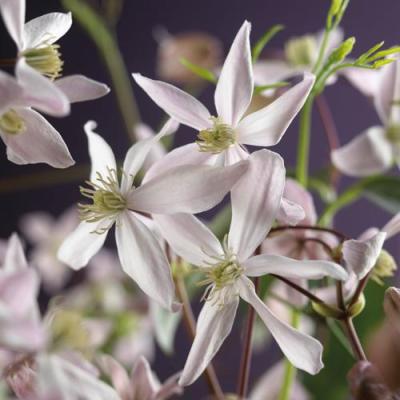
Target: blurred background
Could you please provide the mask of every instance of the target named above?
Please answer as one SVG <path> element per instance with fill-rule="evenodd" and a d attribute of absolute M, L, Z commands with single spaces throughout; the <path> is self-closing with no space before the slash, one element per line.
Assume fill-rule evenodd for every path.
<path fill-rule="evenodd" d="M 225 54 L 233 38 L 245 18 L 253 23 L 252 37 L 255 41 L 271 26 L 278 23 L 285 25 L 286 29 L 274 38 L 269 47 L 279 49 L 289 37 L 315 32 L 323 28 L 329 1 L 313 0 L 255 0 L 249 1 L 235 0 L 202 1 L 197 2 L 182 0 L 165 1 L 153 0 L 131 0 L 125 2 L 116 28 L 121 51 L 129 72 L 140 72 L 149 77 L 157 77 L 157 55 L 160 32 L 167 31 L 173 35 L 186 32 L 206 32 L 220 40 Z M 18 231 L 21 216 L 29 212 L 41 210 L 57 215 L 81 199 L 79 189 L 80 179 L 69 176 L 68 171 L 57 171 L 58 177 L 51 168 L 44 165 L 17 166 L 7 161 L 3 144 L 1 144 L 0 161 L 0 238 L 7 238 L 13 231 Z M 61 133 L 78 165 L 88 166 L 87 142 L 82 127 L 86 121 L 92 119 L 98 121 L 98 131 L 113 148 L 118 159 L 123 159 L 129 143 L 114 96 L 112 91 L 108 96 L 95 101 L 73 105 L 71 116 L 61 119 L 49 119 Z M 400 43 L 400 30 L 398 19 L 400 12 L 400 2 L 396 0 L 367 1 L 352 0 L 342 24 L 346 37 L 355 35 L 357 42 L 354 53 L 359 54 L 383 39 L 388 47 Z M 346 143 L 362 130 L 380 122 L 369 100 L 352 87 L 343 79 L 325 91 L 342 143 Z M 76 22 L 69 33 L 60 40 L 65 75 L 79 73 L 111 85 L 108 73 L 92 41 Z M 381 226 L 390 218 L 390 214 L 366 200 L 361 200 L 357 205 L 344 210 L 337 216 L 336 227 L 351 236 L 357 235 L 369 226 Z M 228 391 L 234 391 L 237 377 L 240 354 L 241 321 L 237 321 L 234 334 L 226 342 L 215 361 L 219 377 Z M 166 357 L 158 350 L 153 367 L 161 378 L 166 378 L 170 372 L 179 370 L 183 365 L 190 343 L 181 328 L 175 343 L 176 353 L 173 357 Z M 329 151 L 318 114 L 314 116 L 311 158 L 311 168 L 315 170 L 328 163 Z M 131 81 L 143 122 L 156 129 L 163 117 L 161 110 Z M 287 166 L 294 165 L 297 145 L 297 119 L 275 150 L 284 156 Z M 251 384 L 279 356 L 272 347 L 256 354 L 251 372 Z M 51 11 L 64 11 L 58 1 L 51 0 L 31 1 L 27 0 L 27 20 Z M 0 31 L 1 44 L 0 58 L 14 57 L 15 48 L 2 25 Z M 185 392 L 184 399 L 196 398 L 207 391 L 204 381 L 200 379 Z M 183 144 L 192 140 L 194 134 L 189 128 L 181 127 L 175 139 L 175 144 Z M 398 260 L 400 254 L 400 238 L 391 241 L 388 247 Z M 202 91 L 201 98 L 212 108 L 212 88 Z M 48 184 L 49 171 L 53 181 L 61 180 L 65 183 Z M 351 179 L 341 179 L 341 188 L 348 186 Z"/>

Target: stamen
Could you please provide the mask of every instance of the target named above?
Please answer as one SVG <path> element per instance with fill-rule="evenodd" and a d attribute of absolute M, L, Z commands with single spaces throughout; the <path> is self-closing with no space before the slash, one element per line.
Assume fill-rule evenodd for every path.
<path fill-rule="evenodd" d="M 15 110 L 11 109 L 0 117 L 0 130 L 8 134 L 15 135 L 24 132 L 26 128 L 26 125 L 24 120 Z"/>

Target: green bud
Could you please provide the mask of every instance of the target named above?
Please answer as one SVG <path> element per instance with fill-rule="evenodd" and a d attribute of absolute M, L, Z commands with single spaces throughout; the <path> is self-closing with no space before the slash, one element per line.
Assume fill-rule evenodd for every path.
<path fill-rule="evenodd" d="M 24 120 L 15 110 L 11 109 L 0 117 L 0 130 L 8 134 L 13 135 L 22 133 L 26 130 L 26 125 Z"/>
<path fill-rule="evenodd" d="M 338 48 L 334 49 L 328 59 L 328 64 L 334 64 L 339 63 L 345 59 L 348 54 L 350 54 L 354 46 L 355 42 L 356 41 L 354 37 L 350 37 L 341 44 Z"/>
<path fill-rule="evenodd" d="M 317 53 L 318 46 L 314 37 L 310 35 L 305 35 L 305 36 L 294 38 L 288 41 L 285 46 L 285 53 L 286 57 L 290 64 L 294 66 L 311 66 L 315 60 L 315 56 Z"/>
<path fill-rule="evenodd" d="M 333 306 L 323 303 L 312 302 L 312 307 L 315 312 L 320 315 L 326 318 L 340 319 L 344 317 L 344 312 L 338 308 L 334 306 Z"/>
<path fill-rule="evenodd" d="M 379 256 L 377 261 L 371 272 L 371 279 L 377 283 L 383 286 L 383 278 L 392 277 L 397 269 L 397 265 L 396 262 L 390 253 L 383 249 L 382 249 Z"/>
<path fill-rule="evenodd" d="M 366 303 L 364 294 L 361 294 L 358 299 L 356 303 L 355 303 L 350 307 L 348 308 L 347 312 L 349 316 L 353 318 L 354 317 L 358 316 L 363 310 L 365 307 L 365 305 Z"/>
<path fill-rule="evenodd" d="M 326 27 L 329 31 L 330 30 L 337 26 L 341 21 L 343 17 L 343 15 L 349 3 L 349 0 L 332 0 L 330 9 L 329 10 L 326 23 Z"/>

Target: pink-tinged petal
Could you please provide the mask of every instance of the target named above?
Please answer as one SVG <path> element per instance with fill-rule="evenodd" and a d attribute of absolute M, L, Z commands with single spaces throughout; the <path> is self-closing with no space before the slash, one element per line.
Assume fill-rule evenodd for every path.
<path fill-rule="evenodd" d="M 20 165 L 26 164 L 45 163 L 56 168 L 66 168 L 71 166 L 75 163 L 64 141 L 61 136 L 52 126 L 47 120 L 38 113 L 28 108 L 15 110 L 24 121 L 26 126 L 23 132 L 16 134 L 12 134 L 2 133 L 2 137 L 7 147 L 8 160 Z"/>
<path fill-rule="evenodd" d="M 194 382 L 202 373 L 211 361 L 220 348 L 227 336 L 231 332 L 239 301 L 238 297 L 233 297 L 231 302 L 226 304 L 222 307 L 210 301 L 206 301 L 199 315 L 196 330 L 196 334 L 183 371 L 179 381 L 180 386 L 187 386 Z"/>
<path fill-rule="evenodd" d="M 346 145 L 333 151 L 331 155 L 332 162 L 337 169 L 347 175 L 356 177 L 367 176 L 383 172 L 391 167 L 393 162 L 392 149 L 390 142 L 385 137 L 385 132 L 383 128 L 376 126 L 368 129 L 356 137 Z"/>
<path fill-rule="evenodd" d="M 280 207 L 278 212 L 277 219 L 280 223 L 291 225 L 296 225 L 305 218 L 306 215 L 304 209 L 298 204 L 285 198 L 282 198 Z"/>
<path fill-rule="evenodd" d="M 312 74 L 306 73 L 302 81 L 287 91 L 272 103 L 264 108 L 245 117 L 239 124 L 237 128 L 238 140 L 241 144 L 245 144 L 259 146 L 273 146 L 279 142 L 292 121 L 296 116 L 303 106 L 312 88 L 315 78 Z"/>
<path fill-rule="evenodd" d="M 24 27 L 24 49 L 53 44 L 60 38 L 65 35 L 72 25 L 72 17 L 71 13 L 61 13 L 56 12 L 43 15 L 33 19 L 26 23 Z"/>
<path fill-rule="evenodd" d="M 344 281 L 348 278 L 348 274 L 342 266 L 333 262 L 316 260 L 297 260 L 282 256 L 262 254 L 257 256 L 252 257 L 241 263 L 242 267 L 246 270 L 244 272 L 247 276 L 256 277 L 268 274 L 274 274 L 291 279 L 295 278 L 314 279 L 320 279 L 324 277 L 331 277 L 335 279 Z"/>
<path fill-rule="evenodd" d="M 296 330 L 286 323 L 278 319 L 259 298 L 255 292 L 253 283 L 247 278 L 241 278 L 238 283 L 240 286 L 240 296 L 247 302 L 252 305 L 262 320 L 269 330 L 283 352 L 290 362 L 297 368 L 305 371 L 313 375 L 318 373 L 323 368 L 322 355 L 323 348 L 319 341 Z"/>
<path fill-rule="evenodd" d="M 381 230 L 381 231 L 386 232 L 386 240 L 396 235 L 400 232 L 400 213 L 397 213 L 393 218 L 389 220 Z"/>
<path fill-rule="evenodd" d="M 86 266 L 91 258 L 98 252 L 103 245 L 107 235 L 107 232 L 103 233 L 94 232 L 99 228 L 99 224 L 93 223 L 81 222 L 74 232 L 73 232 L 68 236 L 60 247 L 57 254 L 59 260 L 76 270 Z"/>
<path fill-rule="evenodd" d="M 342 248 L 343 257 L 349 270 L 355 273 L 359 279 L 364 278 L 371 270 L 374 266 L 378 258 L 386 237 L 386 232 L 380 232 L 371 238 L 363 241 L 359 240 L 348 240 L 343 243 L 343 250 Z"/>
<path fill-rule="evenodd" d="M 89 154 L 91 159 L 91 170 L 90 179 L 92 182 L 96 182 L 99 174 L 104 178 L 109 175 L 109 170 L 113 170 L 116 171 L 117 167 L 115 157 L 111 148 L 107 143 L 101 136 L 94 132 L 97 126 L 96 122 L 92 121 L 89 121 L 85 124 L 84 129 L 88 139 Z"/>
<path fill-rule="evenodd" d="M 270 85 L 284 80 L 303 73 L 299 71 L 299 69 L 295 68 L 290 65 L 285 61 L 281 60 L 263 60 L 256 63 L 253 68 L 254 72 L 254 79 L 256 84 L 260 86 L 266 85 Z"/>
<path fill-rule="evenodd" d="M 14 41 L 17 46 L 18 50 L 21 50 L 23 46 L 23 30 L 25 19 L 26 0 L 0 0 L 0 11 L 5 25 L 11 37 Z"/>
<path fill-rule="evenodd" d="M 133 77 L 138 85 L 146 92 L 153 101 L 169 115 L 176 120 L 183 124 L 198 130 L 206 129 L 212 126 L 211 115 L 204 105 L 192 96 L 170 84 L 150 79 L 143 76 L 141 74 L 135 73 Z"/>
<path fill-rule="evenodd" d="M 253 153 L 249 158 L 249 168 L 238 183 L 234 186 L 231 192 L 232 214 L 232 219 L 228 239 L 229 246 L 237 255 L 240 261 L 244 260 L 251 256 L 257 247 L 262 243 L 270 229 L 277 215 L 280 205 L 285 183 L 285 170 L 282 158 L 279 155 L 268 150 L 260 150 Z"/>
<path fill-rule="evenodd" d="M 231 146 L 223 152 L 224 158 L 224 165 L 227 166 L 232 165 L 243 160 L 247 160 L 250 155 L 243 147 L 237 144 Z"/>
<path fill-rule="evenodd" d="M 100 82 L 93 80 L 82 75 L 73 75 L 65 77 L 56 80 L 55 84 L 64 94 L 68 99 L 70 103 L 82 102 L 96 99 L 100 98 L 104 96 L 110 92 L 110 88 L 106 85 Z"/>
<path fill-rule="evenodd" d="M 213 262 L 212 256 L 219 256 L 223 255 L 223 250 L 219 241 L 207 226 L 202 223 L 195 217 L 189 214 L 159 215 L 155 214 L 153 217 L 162 235 L 174 251 L 185 260 L 190 263 L 197 266 L 203 266 L 208 262 Z"/>
<path fill-rule="evenodd" d="M 151 166 L 144 178 L 143 182 L 146 182 L 152 179 L 156 176 L 176 167 L 187 165 L 212 165 L 215 158 L 215 156 L 208 153 L 199 151 L 199 146 L 195 143 L 191 143 L 189 144 L 175 148 Z"/>
<path fill-rule="evenodd" d="M 157 394 L 156 399 L 157 400 L 166 400 L 170 398 L 171 396 L 176 395 L 181 395 L 183 392 L 183 388 L 178 384 L 178 380 L 181 374 L 180 372 L 177 373 L 169 377 L 162 385 Z"/>
<path fill-rule="evenodd" d="M 366 69 L 360 68 L 344 68 L 340 73 L 340 75 L 344 76 L 350 83 L 353 86 L 357 89 L 364 95 L 371 98 L 374 98 L 378 91 L 380 82 L 381 71 L 377 70 Z"/>
<path fill-rule="evenodd" d="M 1 94 L 0 99 L 0 117 L 5 112 L 7 112 L 12 105 L 17 104 L 23 99 L 24 91 L 23 87 L 20 85 L 14 77 L 0 70 L 0 90 Z"/>
<path fill-rule="evenodd" d="M 55 219 L 49 214 L 45 212 L 38 211 L 23 215 L 20 221 L 20 228 L 24 236 L 32 243 L 37 244 L 46 240 L 52 235 L 52 230 L 55 223 Z"/>
<path fill-rule="evenodd" d="M 142 400 L 150 399 L 148 400 L 157 398 L 156 395 L 161 386 L 158 380 L 151 369 L 150 365 L 144 357 L 140 357 L 134 366 L 131 375 L 131 395 L 133 399 L 144 399 Z"/>
<path fill-rule="evenodd" d="M 119 257 L 123 271 L 134 280 L 145 293 L 166 309 L 175 310 L 174 297 L 175 299 L 175 291 L 170 268 L 167 258 L 157 239 L 147 226 L 134 216 L 133 212 L 125 211 L 118 219 L 116 225 L 116 240 Z"/>
<path fill-rule="evenodd" d="M 200 166 L 191 165 L 173 168 L 165 173 L 157 176 L 130 193 L 127 199 L 129 208 L 138 211 L 147 213 L 164 214 L 187 213 L 191 214 L 201 212 L 210 209 L 219 203 L 246 171 L 248 166 L 248 162 L 244 161 L 229 167 L 222 167 Z"/>
<path fill-rule="evenodd" d="M 235 127 L 242 117 L 249 105 L 252 97 L 254 83 L 253 82 L 253 77 L 251 56 L 250 39 L 251 24 L 247 21 L 245 21 L 236 36 L 229 51 L 220 74 L 215 92 L 215 104 L 218 115 L 222 120 L 225 123 Z"/>
<path fill-rule="evenodd" d="M 70 110 L 70 104 L 65 94 L 51 81 L 43 76 L 38 72 L 27 64 L 24 58 L 20 58 L 16 65 L 16 76 L 18 81 L 23 87 L 25 91 L 23 102 L 20 106 L 32 107 L 40 111 L 53 116 L 64 116 L 69 114 Z"/>
<path fill-rule="evenodd" d="M 3 262 L 2 269 L 3 271 L 10 272 L 22 271 L 28 268 L 28 264 L 25 255 L 23 247 L 21 241 L 19 237 L 16 233 L 13 233 L 8 241 L 6 251 Z"/>
<path fill-rule="evenodd" d="M 298 249 L 298 239 L 297 235 L 287 232 L 282 232 L 280 233 L 268 236 L 268 237 L 262 244 L 261 249 L 261 253 L 271 254 L 272 255 L 280 255 L 299 258 L 298 255 L 301 254 L 301 250 Z"/>

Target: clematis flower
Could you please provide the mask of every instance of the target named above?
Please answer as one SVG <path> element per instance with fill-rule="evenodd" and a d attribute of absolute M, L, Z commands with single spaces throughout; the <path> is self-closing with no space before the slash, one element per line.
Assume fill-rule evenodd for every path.
<path fill-rule="evenodd" d="M 111 149 L 103 139 L 93 131 L 96 125 L 93 121 L 84 125 L 88 137 L 92 168 L 89 189 L 83 188 L 82 193 L 91 200 L 93 204 L 81 205 L 81 215 L 82 221 L 78 227 L 65 241 L 58 251 L 59 259 L 75 269 L 83 268 L 95 253 L 102 247 L 109 230 L 115 223 L 117 248 L 122 268 L 140 287 L 144 292 L 166 308 L 173 308 L 175 291 L 167 258 L 156 237 L 142 221 L 140 214 L 189 212 L 196 213 L 210 208 L 217 204 L 243 174 L 248 166 L 245 162 L 227 169 L 221 167 L 199 166 L 190 166 L 183 168 L 177 168 L 148 181 L 139 187 L 133 186 L 134 177 L 140 169 L 153 144 L 169 130 L 170 121 L 157 136 L 137 143 L 128 151 L 123 167 L 121 182 L 119 182 L 116 161 Z"/>
<path fill-rule="evenodd" d="M 147 360 L 143 356 L 137 361 L 133 368 L 130 377 L 127 372 L 118 362 L 108 355 L 99 356 L 99 362 L 100 368 L 103 372 L 110 380 L 113 386 L 119 395 L 121 400 L 165 400 L 174 395 L 178 395 L 182 393 L 182 389 L 177 383 L 179 373 L 172 376 L 161 384 L 153 372 Z"/>
<path fill-rule="evenodd" d="M 206 276 L 202 283 L 207 286 L 204 296 L 205 303 L 198 319 L 196 335 L 179 383 L 184 386 L 191 384 L 205 369 L 231 331 L 240 298 L 252 305 L 277 342 L 286 356 L 296 367 L 313 374 L 317 373 L 323 366 L 321 359 L 322 347 L 317 340 L 294 329 L 286 323 L 278 319 L 256 294 L 254 286 L 250 278 L 269 274 L 276 274 L 291 278 L 301 278 L 312 279 L 331 276 L 337 279 L 346 279 L 347 273 L 337 264 L 326 261 L 298 261 L 279 256 L 272 256 L 264 254 L 253 256 L 256 249 L 263 241 L 274 221 L 278 212 L 285 182 L 285 170 L 281 156 L 267 150 L 261 150 L 252 154 L 249 159 L 249 169 L 231 191 L 232 219 L 229 233 L 221 244 L 211 231 L 195 217 L 186 214 L 166 215 L 153 215 L 163 235 L 173 250 L 185 260 L 198 267 Z"/>
<path fill-rule="evenodd" d="M 205 106 L 192 96 L 169 84 L 159 81 L 152 80 L 139 74 L 133 74 L 134 79 L 159 107 L 177 121 L 198 131 L 198 137 L 196 142 L 178 148 L 172 151 L 152 168 L 151 176 L 167 168 L 188 164 L 207 164 L 230 165 L 240 160 L 246 159 L 249 155 L 243 145 L 270 146 L 277 144 L 281 139 L 286 130 L 303 105 L 314 83 L 314 76 L 306 74 L 304 80 L 293 87 L 268 106 L 243 118 L 252 98 L 253 92 L 253 77 L 249 34 L 251 26 L 247 20 L 242 26 L 235 39 L 221 71 L 214 95 L 217 116 L 212 116 Z"/>
<path fill-rule="evenodd" d="M 398 60 L 383 68 L 380 78 L 379 87 L 374 99 L 375 107 L 383 125 L 381 126 L 372 126 L 357 136 L 347 144 L 331 153 L 331 159 L 336 168 L 347 175 L 358 177 L 381 173 L 391 168 L 394 163 L 400 166 L 400 109 L 399 105 L 400 87 L 400 61 Z"/>

